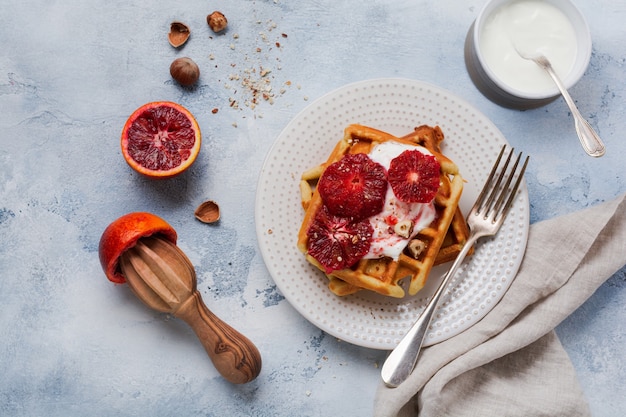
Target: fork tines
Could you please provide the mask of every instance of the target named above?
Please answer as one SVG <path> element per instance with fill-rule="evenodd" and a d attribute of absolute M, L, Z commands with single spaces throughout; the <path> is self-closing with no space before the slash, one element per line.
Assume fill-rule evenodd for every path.
<path fill-rule="evenodd" d="M 522 153 L 518 154 L 511 168 L 509 169 L 514 153 L 514 148 L 511 149 L 506 158 L 502 167 L 500 167 L 504 155 L 505 155 L 507 146 L 503 145 L 499 155 L 477 200 L 473 210 L 479 213 L 484 213 L 485 218 L 490 217 L 494 223 L 498 221 L 505 216 L 511 206 L 522 180 L 529 160 L 529 156 L 526 157 L 519 173 L 516 173 L 520 164 Z M 494 185 L 493 182 L 497 175 Z M 515 178 L 515 182 L 511 185 Z"/>

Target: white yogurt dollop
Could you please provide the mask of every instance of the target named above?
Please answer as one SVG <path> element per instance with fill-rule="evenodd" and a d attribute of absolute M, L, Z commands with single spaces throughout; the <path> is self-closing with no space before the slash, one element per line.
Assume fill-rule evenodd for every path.
<path fill-rule="evenodd" d="M 389 185 L 387 192 L 383 211 L 369 219 L 374 231 L 369 253 L 363 258 L 368 259 L 376 259 L 385 256 L 397 260 L 409 241 L 423 229 L 432 223 L 436 215 L 434 203 L 405 203 L 398 200 Z M 380 164 L 388 170 L 392 159 L 409 149 L 416 149 L 427 155 L 432 155 L 427 149 L 395 142 L 384 142 L 371 149 L 369 156 L 372 160 Z M 413 224 L 413 231 L 406 239 L 394 232 L 394 225 L 404 220 L 410 220 Z"/>
<path fill-rule="evenodd" d="M 577 40 L 574 27 L 565 14 L 553 5 L 541 0 L 518 0 L 498 7 L 486 19 L 479 37 L 480 48 L 486 64 L 503 83 L 522 92 L 533 93 L 542 93 L 556 88 L 549 75 L 534 62 L 521 57 L 518 51 L 527 57 L 540 54 L 546 56 L 559 76 L 564 79 L 574 66 L 577 53 Z"/>

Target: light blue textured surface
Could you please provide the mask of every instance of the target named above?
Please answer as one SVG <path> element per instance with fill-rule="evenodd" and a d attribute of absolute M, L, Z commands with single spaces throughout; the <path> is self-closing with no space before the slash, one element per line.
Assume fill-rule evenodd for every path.
<path fill-rule="evenodd" d="M 521 112 L 501 108 L 485 99 L 472 84 L 463 64 L 463 44 L 467 31 L 484 1 L 376 0 L 372 1 L 278 0 L 92 2 L 27 0 L 3 3 L 0 20 L 0 242 L 0 416 L 175 416 L 370 416 L 380 366 L 387 353 L 353 346 L 326 335 L 297 314 L 278 292 L 262 261 L 253 229 L 256 181 L 265 155 L 285 124 L 312 100 L 344 84 L 369 78 L 402 77 L 431 82 L 467 100 L 492 120 L 515 147 L 533 156 L 527 175 L 532 223 L 583 208 L 625 193 L 626 117 L 626 3 L 606 0 L 576 2 L 589 21 L 594 48 L 588 72 L 571 91 L 581 110 L 607 143 L 607 155 L 599 160 L 586 157 L 577 142 L 572 120 L 562 99 L 537 110 Z M 263 356 L 263 370 L 257 381 L 236 387 L 220 379 L 191 330 L 181 321 L 145 308 L 125 286 L 114 286 L 103 276 L 96 251 L 103 228 L 123 213 L 146 210 L 166 218 L 179 232 L 179 245 L 196 266 L 200 290 L 211 310 L 255 341 Z M 621 270 L 557 330 L 576 368 L 595 416 L 621 416 L 626 409 L 625 388 L 626 269 Z M 198 160 L 184 176 L 159 182 L 141 178 L 126 165 L 119 151 L 119 136 L 126 117 L 142 103 L 169 99 L 187 106 L 197 117 L 205 140 Z M 176 56 L 191 56 L 203 71 L 197 88 L 180 88 L 169 76 L 169 65 Z M 195 221 L 192 210 L 206 198 L 218 201 L 223 215 L 218 225 L 208 226 Z M 184 20 L 192 29 L 191 41 L 179 51 L 169 46 L 166 35 L 171 21 Z M 214 9 L 223 11 L 231 24 L 224 35 L 211 34 L 204 19 Z M 270 81 L 272 99 L 251 105 L 251 86 L 257 87 L 261 79 Z"/>

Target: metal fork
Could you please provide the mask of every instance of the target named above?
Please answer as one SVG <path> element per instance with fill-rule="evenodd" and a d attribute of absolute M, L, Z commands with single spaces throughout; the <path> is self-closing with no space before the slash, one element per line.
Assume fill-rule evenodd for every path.
<path fill-rule="evenodd" d="M 516 176 L 522 155 L 518 155 L 510 169 L 509 168 L 514 152 L 514 148 L 509 152 L 502 168 L 498 169 L 506 150 L 506 144 L 502 149 L 481 192 L 467 217 L 467 223 L 470 229 L 470 233 L 467 241 L 443 279 L 433 296 L 415 323 L 388 357 L 382 368 L 381 375 L 384 382 L 388 387 L 394 388 L 400 385 L 413 371 L 425 336 L 440 299 L 463 261 L 468 251 L 477 240 L 482 237 L 495 235 L 500 228 L 513 202 L 524 175 L 529 159 L 528 155 Z"/>

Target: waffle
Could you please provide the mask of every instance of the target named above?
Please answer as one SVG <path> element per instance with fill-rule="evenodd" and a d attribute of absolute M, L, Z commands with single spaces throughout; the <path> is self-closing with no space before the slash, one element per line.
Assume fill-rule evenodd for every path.
<path fill-rule="evenodd" d="M 441 166 L 440 187 L 434 200 L 436 212 L 435 220 L 426 228 L 420 231 L 412 241 L 421 251 L 413 257 L 407 247 L 396 261 L 387 256 L 377 259 L 362 259 L 352 267 L 334 271 L 327 275 L 330 289 L 335 295 L 344 296 L 365 289 L 389 296 L 400 298 L 406 296 L 400 281 L 410 276 L 408 291 L 410 295 L 416 294 L 425 284 L 429 273 L 433 266 L 453 260 L 466 242 L 469 232 L 466 222 L 458 206 L 463 187 L 463 180 L 456 165 L 441 153 L 440 145 L 444 138 L 443 133 L 439 127 L 420 126 L 406 136 L 397 137 L 375 129 L 360 125 L 350 125 L 345 130 L 344 138 L 338 142 L 326 162 L 303 173 L 300 184 L 302 207 L 306 211 L 298 236 L 298 248 L 305 254 L 308 261 L 324 272 L 324 268 L 314 258 L 307 254 L 308 242 L 307 232 L 322 204 L 321 198 L 315 187 L 326 167 L 342 158 L 347 153 L 368 153 L 376 144 L 388 141 L 393 141 L 426 147 L 436 158 Z"/>

